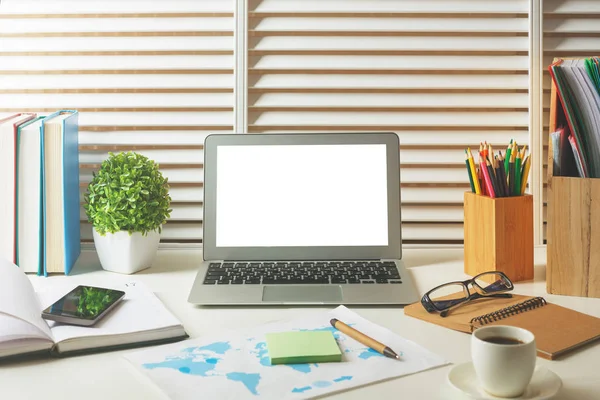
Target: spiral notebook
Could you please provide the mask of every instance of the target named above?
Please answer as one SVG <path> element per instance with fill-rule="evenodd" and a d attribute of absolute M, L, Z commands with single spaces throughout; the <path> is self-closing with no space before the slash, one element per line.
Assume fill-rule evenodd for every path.
<path fill-rule="evenodd" d="M 429 314 L 420 303 L 415 303 L 404 308 L 404 314 L 413 317 L 452 329 L 468 333 L 483 326 L 494 325 L 509 325 L 524 328 L 535 334 L 538 356 L 547 359 L 555 359 L 570 351 L 600 338 L 600 318 L 595 317 L 553 304 L 547 302 L 544 298 L 516 295 L 511 298 L 493 298 L 477 300 L 463 305 L 451 311 L 447 317 L 443 318 L 437 314 Z"/>

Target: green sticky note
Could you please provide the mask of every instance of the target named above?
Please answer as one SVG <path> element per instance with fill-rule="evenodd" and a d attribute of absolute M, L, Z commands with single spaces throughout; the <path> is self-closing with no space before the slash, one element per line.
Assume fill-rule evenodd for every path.
<path fill-rule="evenodd" d="M 270 333 L 266 335 L 267 348 L 272 365 L 279 364 L 293 364 L 308 363 L 331 362 L 340 362 L 342 358 L 342 354 L 332 333 L 328 331 L 297 331 L 292 332 Z"/>

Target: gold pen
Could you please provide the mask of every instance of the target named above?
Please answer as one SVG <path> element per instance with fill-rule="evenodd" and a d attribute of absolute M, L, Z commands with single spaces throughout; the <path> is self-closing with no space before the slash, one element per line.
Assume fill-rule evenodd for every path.
<path fill-rule="evenodd" d="M 330 320 L 331 325 L 335 328 L 349 336 L 355 340 L 374 350 L 387 357 L 396 359 L 400 361 L 400 356 L 389 347 L 362 333 L 335 318 Z"/>

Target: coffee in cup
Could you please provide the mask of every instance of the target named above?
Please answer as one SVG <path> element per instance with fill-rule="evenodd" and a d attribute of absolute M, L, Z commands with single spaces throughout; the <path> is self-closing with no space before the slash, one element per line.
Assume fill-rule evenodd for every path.
<path fill-rule="evenodd" d="M 485 342 L 497 344 L 508 345 L 514 345 L 523 344 L 524 342 L 520 340 L 509 337 L 497 336 L 496 337 L 492 337 L 484 339 L 483 339 Z"/>
<path fill-rule="evenodd" d="M 472 359 L 476 375 L 483 389 L 494 396 L 503 397 L 515 397 L 521 395 L 525 390 L 533 375 L 536 361 L 536 352 L 535 337 L 530 331 L 515 327 L 498 325 L 483 327 L 475 330 L 472 335 L 471 344 Z"/>

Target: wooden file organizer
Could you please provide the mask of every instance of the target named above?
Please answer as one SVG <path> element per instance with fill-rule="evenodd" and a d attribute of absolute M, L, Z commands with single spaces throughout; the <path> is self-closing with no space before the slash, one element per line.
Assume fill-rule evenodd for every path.
<path fill-rule="evenodd" d="M 546 276 L 547 292 L 553 294 L 589 297 L 600 297 L 600 179 L 553 176 L 552 143 L 549 139 L 548 162 L 548 205 L 547 228 L 547 267 Z M 557 126 L 567 126 L 566 118 L 553 81 L 551 92 L 549 134 L 555 131 Z"/>
<path fill-rule="evenodd" d="M 466 274 L 473 276 L 482 272 L 491 271 L 503 271 L 513 282 L 533 279 L 534 272 L 533 241 L 533 197 L 529 195 L 492 199 L 486 196 L 478 195 L 471 192 L 465 192 L 464 197 L 464 270 Z"/>

